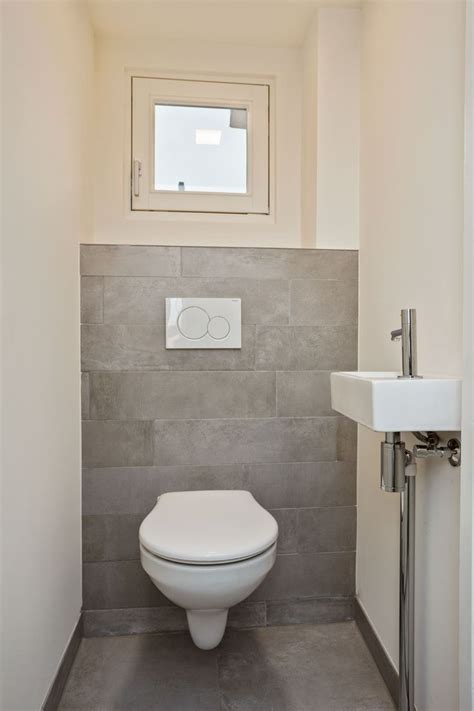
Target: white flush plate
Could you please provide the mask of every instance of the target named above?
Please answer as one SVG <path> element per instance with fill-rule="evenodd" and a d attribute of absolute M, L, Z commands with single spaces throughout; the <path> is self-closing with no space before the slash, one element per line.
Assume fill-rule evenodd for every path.
<path fill-rule="evenodd" d="M 241 348 L 241 299 L 235 298 L 166 298 L 166 349 L 236 349 Z"/>

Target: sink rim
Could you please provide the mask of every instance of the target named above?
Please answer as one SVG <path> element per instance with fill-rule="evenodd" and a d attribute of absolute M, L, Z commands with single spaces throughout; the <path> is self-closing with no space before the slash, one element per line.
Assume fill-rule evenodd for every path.
<path fill-rule="evenodd" d="M 430 374 L 415 378 L 400 378 L 401 373 L 396 371 L 332 371 L 330 376 L 340 376 L 351 377 L 355 379 L 371 382 L 383 381 L 384 382 L 395 382 L 401 384 L 408 384 L 406 383 L 417 384 L 430 383 L 434 381 L 462 381 L 462 376 Z"/>

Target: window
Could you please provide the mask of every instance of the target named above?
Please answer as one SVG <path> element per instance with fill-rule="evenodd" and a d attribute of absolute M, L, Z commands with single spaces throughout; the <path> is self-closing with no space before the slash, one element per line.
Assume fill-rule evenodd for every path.
<path fill-rule="evenodd" d="M 269 214 L 269 86 L 264 84 L 250 84 L 132 77 L 132 191 L 131 200 L 132 210 L 160 211 Z"/>

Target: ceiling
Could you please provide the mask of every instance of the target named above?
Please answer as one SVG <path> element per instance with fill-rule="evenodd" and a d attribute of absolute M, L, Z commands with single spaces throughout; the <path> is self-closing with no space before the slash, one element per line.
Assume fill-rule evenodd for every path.
<path fill-rule="evenodd" d="M 240 0 L 166 0 L 89 0 L 92 21 L 95 33 L 100 36 L 130 38 L 158 38 L 229 43 L 263 46 L 297 47 L 302 44 L 307 27 L 316 8 L 323 3 L 313 0 L 258 0 L 254 1 Z M 326 0 L 325 4 L 351 4 L 351 0 L 342 3 L 337 0 Z"/>

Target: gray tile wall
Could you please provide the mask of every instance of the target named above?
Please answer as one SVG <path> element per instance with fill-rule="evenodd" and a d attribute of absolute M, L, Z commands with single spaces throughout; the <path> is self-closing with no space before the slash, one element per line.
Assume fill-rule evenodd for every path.
<path fill-rule="evenodd" d="M 277 563 L 267 578 L 251 598 L 232 612 L 230 624 L 247 626 L 312 620 L 345 619 L 351 616 L 354 588 L 356 439 L 353 426 L 330 409 L 329 371 L 356 368 L 357 330 L 358 256 L 350 251 L 85 245 L 81 249 L 82 296 L 83 530 L 85 634 L 100 634 L 177 629 L 185 625 L 184 615 L 170 604 L 151 583 L 139 563 L 138 526 L 162 491 L 215 488 L 246 488 L 275 515 L 280 527 Z M 242 297 L 243 343 L 241 350 L 166 351 L 164 344 L 164 298 L 174 296 Z"/>

